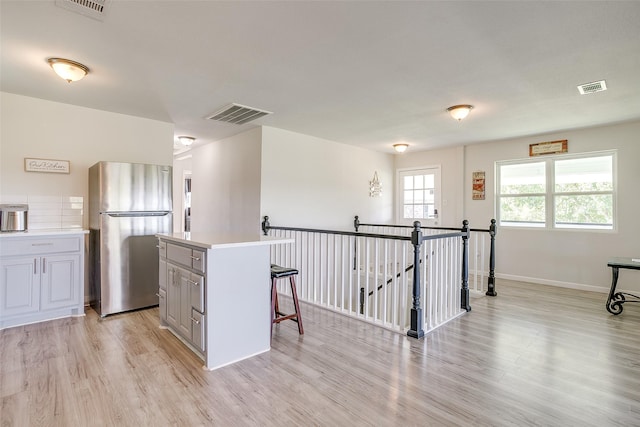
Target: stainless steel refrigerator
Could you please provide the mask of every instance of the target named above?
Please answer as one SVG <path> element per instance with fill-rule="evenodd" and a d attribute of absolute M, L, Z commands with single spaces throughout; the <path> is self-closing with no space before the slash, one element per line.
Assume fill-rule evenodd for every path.
<path fill-rule="evenodd" d="M 89 168 L 89 256 L 90 304 L 101 316 L 158 305 L 158 254 L 156 233 L 168 233 L 172 231 L 172 166 L 110 162 L 100 162 Z"/>

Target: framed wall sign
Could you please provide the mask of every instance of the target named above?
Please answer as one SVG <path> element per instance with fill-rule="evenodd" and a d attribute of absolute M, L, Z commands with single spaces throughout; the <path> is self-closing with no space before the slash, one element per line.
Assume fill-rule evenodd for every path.
<path fill-rule="evenodd" d="M 541 155 L 550 154 L 566 153 L 568 150 L 568 140 L 559 140 L 558 141 L 554 141 L 537 143 L 529 145 L 529 156 L 537 156 Z"/>
<path fill-rule="evenodd" d="M 55 173 L 70 174 L 70 162 L 66 160 L 42 159 L 36 158 L 24 158 L 24 167 L 26 172 L 36 172 Z"/>
<path fill-rule="evenodd" d="M 477 171 L 472 173 L 472 200 L 485 200 L 485 171 Z"/>

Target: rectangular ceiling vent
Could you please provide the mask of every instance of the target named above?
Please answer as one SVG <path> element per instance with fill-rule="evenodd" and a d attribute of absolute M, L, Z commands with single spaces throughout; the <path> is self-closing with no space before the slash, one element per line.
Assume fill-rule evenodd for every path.
<path fill-rule="evenodd" d="M 578 86 L 579 93 L 583 95 L 586 94 L 594 93 L 607 90 L 606 83 L 604 80 L 600 80 L 602 81 L 598 81 L 584 84 Z"/>
<path fill-rule="evenodd" d="M 55 4 L 60 7 L 97 20 L 104 21 L 104 18 L 111 0 L 56 0 Z"/>
<path fill-rule="evenodd" d="M 218 121 L 226 122 L 241 125 L 272 113 L 272 112 L 267 111 L 232 103 L 208 117 L 208 119 Z"/>

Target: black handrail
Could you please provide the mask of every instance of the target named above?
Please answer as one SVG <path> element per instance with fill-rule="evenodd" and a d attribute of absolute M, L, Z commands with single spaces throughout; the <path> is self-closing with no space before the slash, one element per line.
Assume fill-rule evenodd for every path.
<path fill-rule="evenodd" d="M 354 226 L 357 232 L 360 226 L 382 227 L 403 228 L 410 229 L 414 230 L 414 226 L 395 224 L 378 224 L 360 223 L 358 214 L 354 218 Z M 459 232 L 460 228 L 450 227 L 444 227 L 422 226 L 421 224 L 420 229 L 441 230 L 455 230 Z M 473 229 L 469 231 L 489 231 L 487 230 L 477 230 Z"/>
<path fill-rule="evenodd" d="M 264 219 L 262 223 L 262 230 L 265 236 L 267 235 L 269 230 L 274 230 L 295 231 L 342 235 L 349 236 L 378 238 L 409 241 L 411 238 L 407 236 L 388 235 L 382 234 L 352 232 L 348 231 L 332 230 L 307 228 L 275 226 L 270 225 L 268 216 L 264 216 Z"/>

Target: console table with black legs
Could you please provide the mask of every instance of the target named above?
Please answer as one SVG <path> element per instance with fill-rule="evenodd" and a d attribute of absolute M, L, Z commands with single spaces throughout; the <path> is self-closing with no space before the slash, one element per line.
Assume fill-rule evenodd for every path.
<path fill-rule="evenodd" d="M 640 270 L 640 258 L 611 258 L 607 264 L 612 270 L 612 282 L 611 287 L 606 305 L 606 309 L 611 313 L 615 315 L 620 314 L 623 310 L 623 303 L 640 303 L 640 296 L 625 292 L 616 292 L 616 288 L 619 274 L 619 269 L 627 269 Z"/>

